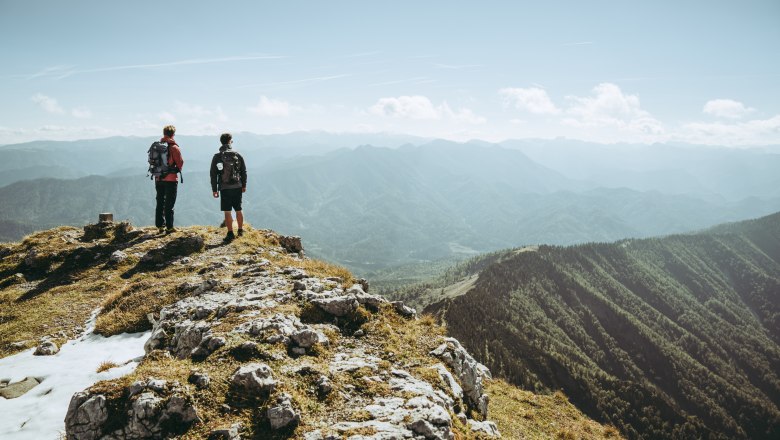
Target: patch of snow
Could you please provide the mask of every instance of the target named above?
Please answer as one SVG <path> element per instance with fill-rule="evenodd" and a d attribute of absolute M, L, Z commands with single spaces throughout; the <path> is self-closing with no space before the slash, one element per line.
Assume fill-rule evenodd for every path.
<path fill-rule="evenodd" d="M 97 310 L 86 324 L 87 329 L 82 336 L 63 345 L 55 356 L 33 356 L 34 348 L 0 360 L 0 378 L 16 382 L 28 377 L 36 377 L 43 382 L 24 395 L 15 399 L 0 398 L 0 438 L 7 440 L 57 440 L 64 431 L 64 420 L 71 397 L 76 392 L 87 388 L 98 381 L 114 379 L 126 375 L 134 370 L 144 353 L 144 344 L 151 333 L 122 334 L 106 338 L 93 333 Z M 111 361 L 119 366 L 100 373 L 95 372 L 102 362 Z"/>

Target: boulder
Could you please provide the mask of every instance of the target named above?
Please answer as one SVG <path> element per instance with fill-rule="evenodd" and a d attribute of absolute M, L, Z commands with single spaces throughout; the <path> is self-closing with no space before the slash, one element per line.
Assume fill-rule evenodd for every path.
<path fill-rule="evenodd" d="M 310 302 L 327 313 L 339 317 L 345 316 L 353 312 L 358 308 L 359 304 L 354 296 L 339 296 L 335 297 L 330 297 L 314 299 Z"/>
<path fill-rule="evenodd" d="M 65 420 L 67 440 L 91 440 L 100 438 L 123 439 L 167 438 L 185 431 L 193 423 L 200 420 L 191 398 L 177 382 L 169 383 L 163 380 L 150 379 L 146 381 L 138 381 L 125 390 L 129 400 L 125 402 L 126 422 L 120 426 L 109 420 L 106 397 L 101 394 L 91 394 L 87 392 L 76 393 L 71 400 Z M 107 424 L 111 424 L 115 431 L 106 434 Z"/>
<path fill-rule="evenodd" d="M 53 355 L 59 352 L 59 347 L 53 341 L 45 340 L 39 344 L 33 354 L 37 356 L 48 356 Z"/>
<path fill-rule="evenodd" d="M 192 356 L 194 351 L 199 347 L 206 334 L 210 334 L 210 327 L 208 323 L 202 322 L 193 322 L 188 320 L 175 324 L 175 332 L 171 342 L 172 348 L 172 352 L 177 358 L 182 359 Z"/>
<path fill-rule="evenodd" d="M 201 390 L 209 387 L 210 383 L 210 378 L 208 374 L 204 372 L 195 371 L 191 371 L 191 372 L 188 378 L 188 382 L 194 384 L 196 388 Z"/>
<path fill-rule="evenodd" d="M 241 438 L 240 433 L 242 429 L 241 423 L 234 423 L 228 428 L 222 428 L 214 430 L 210 433 L 208 439 L 211 440 L 240 440 Z"/>
<path fill-rule="evenodd" d="M 278 237 L 280 245 L 283 249 L 289 253 L 300 253 L 304 251 L 301 240 L 301 237 L 297 236 L 280 236 Z"/>
<path fill-rule="evenodd" d="M 272 428 L 277 430 L 288 426 L 297 424 L 300 420 L 300 414 L 293 408 L 291 396 L 285 393 L 278 396 L 274 405 L 267 410 L 267 416 Z"/>
<path fill-rule="evenodd" d="M 71 399 L 66 415 L 65 420 L 66 436 L 67 440 L 95 440 L 103 436 L 102 428 L 108 418 L 108 414 L 106 400 L 103 395 L 91 395 L 87 392 L 77 392 Z"/>
<path fill-rule="evenodd" d="M 392 303 L 396 312 L 400 315 L 404 317 L 411 318 L 416 317 L 417 314 L 415 309 L 411 308 L 407 306 L 401 301 L 396 301 Z"/>
<path fill-rule="evenodd" d="M 235 371 L 231 377 L 230 382 L 235 391 L 242 394 L 246 397 L 263 397 L 267 396 L 275 390 L 277 382 L 273 377 L 272 370 L 268 365 L 260 363 L 251 363 L 240 367 Z"/>
<path fill-rule="evenodd" d="M 13 399 L 22 396 L 40 384 L 40 382 L 37 378 L 31 377 L 27 377 L 19 382 L 11 383 L 5 382 L 1 388 L 0 386 L 0 397 L 7 399 Z"/>
<path fill-rule="evenodd" d="M 109 258 L 109 262 L 115 264 L 119 264 L 126 260 L 128 256 L 125 252 L 118 250 L 116 250 L 111 254 Z"/>
<path fill-rule="evenodd" d="M 297 331 L 291 335 L 292 342 L 293 342 L 299 347 L 306 349 L 310 348 L 316 344 L 319 343 L 323 345 L 328 345 L 329 341 L 326 336 L 310 327 L 306 327 Z"/>
<path fill-rule="evenodd" d="M 479 421 L 468 419 L 468 425 L 469 429 L 476 434 L 492 438 L 499 438 L 501 437 L 500 433 L 494 422 L 488 421 Z"/>

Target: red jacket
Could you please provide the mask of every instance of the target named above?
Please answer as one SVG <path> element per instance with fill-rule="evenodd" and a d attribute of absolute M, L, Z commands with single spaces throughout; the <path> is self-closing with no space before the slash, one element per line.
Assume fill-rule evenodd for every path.
<path fill-rule="evenodd" d="M 164 142 L 168 144 L 169 148 L 169 152 L 168 165 L 173 165 L 175 164 L 178 169 L 182 171 L 184 162 L 181 153 L 180 149 L 178 145 L 174 139 L 170 137 L 165 136 L 159 140 L 160 142 Z M 156 179 L 159 181 L 167 181 L 178 182 L 178 175 L 173 173 L 167 175 L 161 179 Z"/>

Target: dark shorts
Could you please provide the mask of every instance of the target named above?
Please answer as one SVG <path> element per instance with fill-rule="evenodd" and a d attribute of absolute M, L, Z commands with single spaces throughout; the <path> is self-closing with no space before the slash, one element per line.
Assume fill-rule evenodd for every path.
<path fill-rule="evenodd" d="M 220 196 L 221 200 L 220 205 L 222 211 L 229 211 L 233 210 L 237 211 L 242 211 L 242 188 L 235 188 L 233 189 L 225 189 L 220 191 Z"/>

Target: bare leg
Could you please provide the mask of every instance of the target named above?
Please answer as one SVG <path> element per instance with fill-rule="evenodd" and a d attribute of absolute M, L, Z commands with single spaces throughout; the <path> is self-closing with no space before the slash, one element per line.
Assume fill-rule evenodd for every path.
<path fill-rule="evenodd" d="M 236 215 L 237 225 L 239 230 L 242 230 L 243 222 L 243 215 L 242 211 L 236 211 Z"/>
<path fill-rule="evenodd" d="M 228 231 L 233 231 L 233 219 L 231 213 L 231 211 L 224 211 L 225 223 L 226 226 Z"/>

